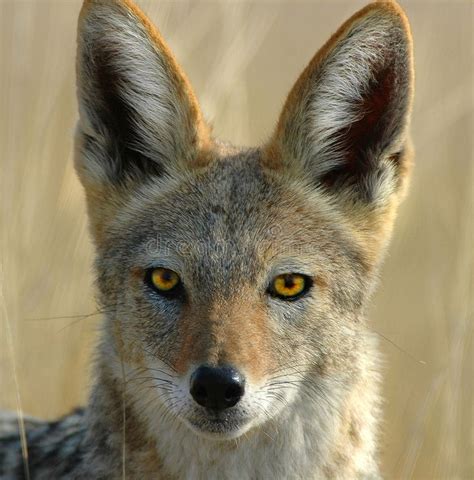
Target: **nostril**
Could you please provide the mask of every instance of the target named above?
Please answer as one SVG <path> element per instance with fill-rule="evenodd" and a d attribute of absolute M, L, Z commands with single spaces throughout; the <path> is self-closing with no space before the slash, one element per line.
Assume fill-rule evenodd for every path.
<path fill-rule="evenodd" d="M 244 394 L 244 386 L 245 382 L 240 373 L 230 366 L 212 367 L 204 365 L 199 367 L 191 376 L 190 393 L 194 400 L 200 405 L 206 408 L 214 410 L 222 410 L 232 407 L 238 403 Z"/>
<path fill-rule="evenodd" d="M 240 384 L 236 384 L 228 387 L 225 391 L 224 398 L 227 402 L 238 401 L 243 394 L 243 389 L 241 385 Z"/>

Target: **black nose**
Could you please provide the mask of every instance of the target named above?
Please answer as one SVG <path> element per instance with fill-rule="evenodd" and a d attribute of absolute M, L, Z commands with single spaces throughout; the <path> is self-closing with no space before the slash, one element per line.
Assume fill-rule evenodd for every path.
<path fill-rule="evenodd" d="M 238 371 L 229 366 L 214 367 L 206 366 L 199 366 L 191 376 L 191 381 L 190 392 L 195 401 L 200 405 L 207 408 L 215 410 L 223 410 L 231 407 L 237 404 L 244 394 L 244 379 Z"/>

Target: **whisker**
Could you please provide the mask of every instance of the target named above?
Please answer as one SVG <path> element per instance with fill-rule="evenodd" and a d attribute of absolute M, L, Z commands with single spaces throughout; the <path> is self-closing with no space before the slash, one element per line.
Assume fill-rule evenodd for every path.
<path fill-rule="evenodd" d="M 380 337 L 386 341 L 401 352 L 405 354 L 412 360 L 419 364 L 424 365 L 426 365 L 426 361 L 419 359 L 409 352 L 403 348 L 394 341 L 385 335 L 376 330 L 372 327 L 369 327 L 371 331 L 372 331 Z"/>

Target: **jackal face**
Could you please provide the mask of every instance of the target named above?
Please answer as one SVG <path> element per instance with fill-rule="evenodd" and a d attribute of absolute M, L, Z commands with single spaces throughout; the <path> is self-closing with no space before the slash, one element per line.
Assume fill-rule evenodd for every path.
<path fill-rule="evenodd" d="M 263 422 L 272 421 L 289 412 L 295 402 L 314 402 L 327 409 L 329 388 L 335 398 L 349 388 L 361 367 L 364 331 L 362 315 L 405 183 L 408 166 L 406 132 L 412 94 L 411 38 L 405 16 L 394 3 L 373 3 L 348 20 L 311 61 L 290 93 L 273 136 L 262 148 L 236 149 L 213 140 L 189 84 L 155 28 L 130 1 L 86 1 L 79 22 L 77 71 L 80 118 L 76 140 L 76 167 L 86 191 L 91 227 L 97 250 L 99 297 L 106 315 L 105 342 L 108 360 L 120 380 L 122 373 L 127 396 L 147 396 L 157 412 L 179 418 L 199 434 L 225 438 L 238 436 Z"/>

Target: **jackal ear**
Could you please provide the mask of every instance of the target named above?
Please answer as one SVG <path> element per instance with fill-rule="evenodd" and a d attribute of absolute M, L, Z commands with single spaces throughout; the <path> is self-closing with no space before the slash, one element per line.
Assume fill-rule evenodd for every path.
<path fill-rule="evenodd" d="M 313 183 L 337 195 L 368 202 L 382 202 L 401 186 L 406 168 L 406 130 L 410 111 L 413 85 L 412 46 L 409 26 L 403 11 L 393 2 L 377 2 L 367 6 L 347 21 L 315 56 L 301 75 L 288 97 L 279 121 L 277 130 L 269 149 L 272 157 L 303 174 Z"/>
<path fill-rule="evenodd" d="M 195 162 L 199 152 L 207 140 L 207 128 L 202 118 L 198 104 L 188 82 L 156 29 L 138 8 L 130 0 L 85 0 L 80 16 L 78 28 L 77 85 L 80 118 L 76 135 L 77 143 L 76 165 L 83 182 L 95 184 L 119 183 L 140 177 L 158 174 Z"/>

